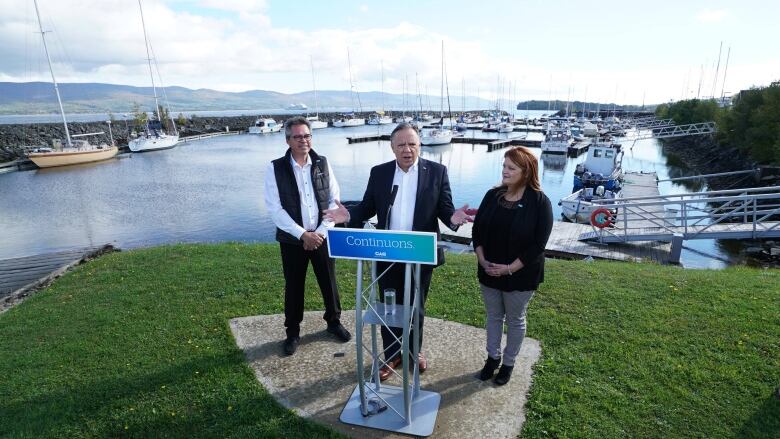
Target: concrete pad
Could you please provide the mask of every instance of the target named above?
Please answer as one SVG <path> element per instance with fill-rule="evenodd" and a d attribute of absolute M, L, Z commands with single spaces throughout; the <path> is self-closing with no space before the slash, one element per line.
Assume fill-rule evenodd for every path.
<path fill-rule="evenodd" d="M 326 326 L 321 311 L 306 312 L 301 329 L 301 344 L 294 356 L 283 356 L 282 345 L 285 335 L 282 315 L 251 316 L 231 320 L 230 325 L 238 347 L 243 350 L 259 382 L 282 404 L 302 416 L 329 426 L 351 437 L 368 438 L 408 437 L 404 435 L 345 424 L 339 421 L 340 414 L 355 388 L 357 381 L 354 333 L 355 311 L 343 311 L 342 322 L 354 335 L 349 343 L 341 343 L 325 330 Z M 426 317 L 423 351 L 428 359 L 429 368 L 421 377 L 421 388 L 441 394 L 441 403 L 432 438 L 472 438 L 476 437 L 513 438 L 519 434 L 525 418 L 524 407 L 532 378 L 532 367 L 539 357 L 541 349 L 538 340 L 526 338 L 516 363 L 511 381 L 503 387 L 495 386 L 492 381 L 482 382 L 476 377 L 485 362 L 485 330 L 434 318 Z M 368 348 L 364 355 L 366 370 L 370 369 L 370 332 L 367 326 L 364 330 L 364 342 Z M 385 383 L 397 386 L 401 384 L 400 378 L 393 376 Z"/>

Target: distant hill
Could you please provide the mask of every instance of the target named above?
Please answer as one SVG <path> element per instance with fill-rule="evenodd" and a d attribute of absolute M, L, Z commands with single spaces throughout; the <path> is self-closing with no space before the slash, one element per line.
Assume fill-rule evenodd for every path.
<path fill-rule="evenodd" d="M 313 112 L 315 104 L 313 91 L 289 94 L 263 90 L 254 90 L 235 93 L 204 89 L 195 90 L 174 86 L 165 88 L 172 114 L 182 112 L 202 110 L 283 109 L 292 104 L 305 103 Z M 95 83 L 60 83 L 59 87 L 66 113 L 131 113 L 136 103 L 142 110 L 151 110 L 153 106 L 151 87 L 138 87 L 122 85 Z M 51 83 L 44 82 L 14 83 L 10 82 L 0 82 L 0 114 L 34 114 L 59 112 Z M 348 91 L 323 90 L 316 93 L 322 110 L 342 110 L 354 108 Z M 383 100 L 383 93 L 373 91 L 358 93 L 363 111 L 380 110 Z M 404 95 L 384 93 L 384 105 L 386 109 L 403 109 Z M 478 104 L 483 108 L 490 107 L 490 101 L 467 96 L 467 101 L 472 105 Z M 450 100 L 453 104 L 462 102 L 460 96 L 451 96 Z M 417 96 L 407 96 L 406 100 L 413 103 L 418 102 Z M 430 101 L 438 101 L 438 96 L 431 96 Z M 435 108 L 424 108 L 425 111 L 439 111 Z M 422 96 L 422 102 L 428 102 L 428 96 Z M 360 110 L 356 100 L 354 110 Z"/>
<path fill-rule="evenodd" d="M 590 102 L 574 101 L 568 103 L 570 114 L 584 109 L 588 111 L 595 111 L 599 108 L 601 111 L 620 110 L 635 111 L 639 110 L 646 111 L 653 111 L 657 105 L 645 105 L 644 107 L 636 105 L 619 105 L 612 103 L 604 103 Z M 551 101 L 530 100 L 532 101 L 524 101 L 517 104 L 517 110 L 553 110 L 551 111 L 565 110 L 568 102 L 559 100 Z"/>

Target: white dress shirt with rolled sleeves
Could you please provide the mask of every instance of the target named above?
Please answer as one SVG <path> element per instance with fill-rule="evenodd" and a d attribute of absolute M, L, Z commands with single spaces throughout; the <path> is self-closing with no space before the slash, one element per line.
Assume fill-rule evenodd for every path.
<path fill-rule="evenodd" d="M 275 176 L 273 163 L 269 163 L 265 176 L 265 201 L 266 207 L 276 227 L 300 239 L 305 231 L 314 231 L 324 238 L 328 228 L 335 227 L 332 221 L 323 220 L 321 224 L 317 225 L 319 209 L 314 193 L 315 189 L 311 180 L 311 157 L 307 155 L 307 162 L 301 167 L 291 155 L 291 161 L 301 202 L 302 225 L 298 225 L 282 207 Z M 330 190 L 328 204 L 328 209 L 336 208 L 335 200 L 340 198 L 340 190 L 329 162 L 327 162 Z"/>
<path fill-rule="evenodd" d="M 396 230 L 411 231 L 413 227 L 413 221 L 416 204 L 416 198 L 418 183 L 419 172 L 418 171 L 419 160 L 418 158 L 406 173 L 396 163 L 396 167 L 393 181 L 393 185 L 398 185 L 399 187 L 392 210 L 390 214 L 390 230 Z"/>

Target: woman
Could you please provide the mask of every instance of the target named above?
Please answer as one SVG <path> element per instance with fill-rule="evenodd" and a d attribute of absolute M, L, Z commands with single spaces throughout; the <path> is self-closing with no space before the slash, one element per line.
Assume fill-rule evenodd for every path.
<path fill-rule="evenodd" d="M 525 314 L 529 302 L 539 284 L 543 281 L 544 267 L 544 250 L 552 228 L 552 208 L 549 198 L 542 192 L 539 181 L 537 159 L 527 148 L 518 147 L 505 152 L 501 184 L 486 193 L 475 217 L 472 234 L 474 248 L 478 258 L 478 277 L 486 309 L 487 351 L 488 357 L 479 377 L 484 381 L 492 378 L 497 368 L 501 366 L 493 381 L 498 385 L 504 385 L 510 380 L 516 357 L 522 344 L 526 328 Z M 507 341 L 503 354 L 502 364 L 501 343 L 504 322 L 508 325 Z"/>

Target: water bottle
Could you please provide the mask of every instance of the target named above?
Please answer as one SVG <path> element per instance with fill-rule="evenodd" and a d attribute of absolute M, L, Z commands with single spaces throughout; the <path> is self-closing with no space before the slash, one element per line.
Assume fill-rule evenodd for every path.
<path fill-rule="evenodd" d="M 396 293 L 395 289 L 390 288 L 384 290 L 384 295 L 385 315 L 391 315 L 395 313 L 395 293 Z"/>

